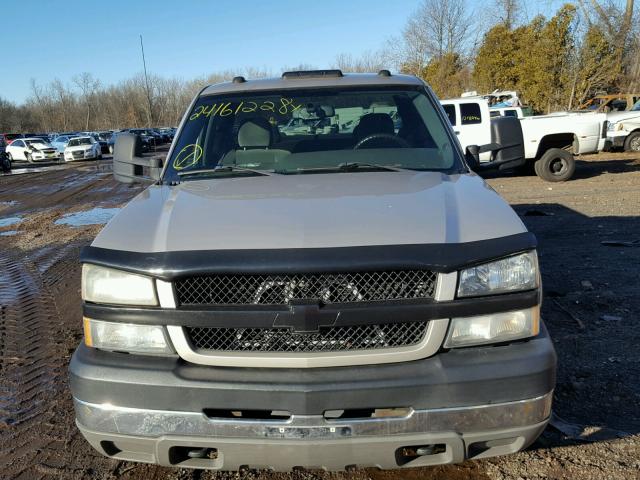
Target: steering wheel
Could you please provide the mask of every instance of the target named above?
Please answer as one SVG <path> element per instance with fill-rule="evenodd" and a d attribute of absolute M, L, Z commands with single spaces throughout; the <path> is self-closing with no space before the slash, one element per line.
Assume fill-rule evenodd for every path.
<path fill-rule="evenodd" d="M 411 148 L 408 142 L 402 138 L 395 135 L 384 133 L 376 133 L 367 136 L 362 139 L 354 146 L 354 150 L 360 149 L 364 145 L 372 141 L 377 140 L 385 140 L 390 141 L 396 144 L 402 148 Z"/>

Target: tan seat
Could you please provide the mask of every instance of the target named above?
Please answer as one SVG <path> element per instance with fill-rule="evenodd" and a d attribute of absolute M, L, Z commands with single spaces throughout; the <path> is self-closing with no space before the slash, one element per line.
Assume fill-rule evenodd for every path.
<path fill-rule="evenodd" d="M 273 170 L 277 169 L 278 161 L 290 154 L 288 150 L 272 149 L 270 148 L 273 142 L 273 135 L 271 126 L 267 120 L 261 117 L 257 117 L 246 121 L 241 125 L 238 131 L 237 140 L 238 148 L 229 152 L 224 158 L 221 164 L 226 165 L 232 164 L 239 167 L 252 168 L 264 170 Z"/>

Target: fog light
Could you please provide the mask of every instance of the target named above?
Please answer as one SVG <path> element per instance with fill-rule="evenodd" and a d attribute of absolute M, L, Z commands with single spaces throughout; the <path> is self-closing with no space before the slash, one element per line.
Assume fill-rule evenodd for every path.
<path fill-rule="evenodd" d="M 453 318 L 444 347 L 449 348 L 462 347 L 503 342 L 532 337 L 539 334 L 540 322 L 539 305 L 528 309 L 470 317 Z"/>
<path fill-rule="evenodd" d="M 164 327 L 157 325 L 143 325 L 101 321 L 91 319 L 84 317 L 85 344 L 90 347 L 106 350 L 148 354 L 173 354 L 174 350 L 168 338 Z"/>

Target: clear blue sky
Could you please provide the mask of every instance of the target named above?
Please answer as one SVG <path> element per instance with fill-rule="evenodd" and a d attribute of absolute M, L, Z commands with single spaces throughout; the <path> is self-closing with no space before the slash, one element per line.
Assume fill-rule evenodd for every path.
<path fill-rule="evenodd" d="M 420 0 L 265 0 L 257 1 L 209 0 L 157 0 L 144 2 L 136 0 L 113 0 L 98 2 L 87 0 L 46 1 L 26 0 L 5 0 L 1 9 L 0 43 L 3 57 L 0 75 L 0 97 L 20 104 L 30 95 L 30 78 L 43 85 L 57 77 L 70 85 L 73 75 L 87 71 L 107 85 L 132 76 L 142 70 L 138 35 L 143 34 L 148 71 L 167 77 L 181 77 L 187 79 L 217 71 L 253 66 L 279 72 L 282 67 L 306 63 L 322 68 L 328 66 L 339 53 L 359 54 L 380 48 L 387 38 L 398 34 L 409 16 L 420 5 Z M 475 5 L 486 3 L 480 0 L 470 0 Z M 551 0 L 537 0 L 543 5 Z"/>

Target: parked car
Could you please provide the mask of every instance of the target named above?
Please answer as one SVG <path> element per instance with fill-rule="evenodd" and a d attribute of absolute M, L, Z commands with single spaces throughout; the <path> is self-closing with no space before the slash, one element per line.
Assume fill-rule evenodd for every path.
<path fill-rule="evenodd" d="M 175 135 L 175 129 L 173 128 L 164 127 L 159 129 L 158 129 L 160 133 L 164 135 L 167 139 L 168 143 L 172 141 Z"/>
<path fill-rule="evenodd" d="M 7 156 L 6 154 L 5 147 L 4 146 L 0 146 L 0 170 L 4 173 L 6 173 L 10 171 L 12 165 L 10 160 Z"/>
<path fill-rule="evenodd" d="M 107 143 L 108 152 L 113 155 L 115 142 L 117 135 L 121 132 L 115 132 L 108 138 Z"/>
<path fill-rule="evenodd" d="M 151 143 L 154 147 L 163 144 L 164 142 L 163 136 L 154 130 L 155 129 L 131 129 L 130 132 L 136 134 L 149 137 L 151 139 Z"/>
<path fill-rule="evenodd" d="M 4 145 L 5 146 L 10 144 L 14 139 L 18 138 L 22 138 L 23 136 L 22 134 L 10 133 L 4 133 L 0 134 L 0 145 Z"/>
<path fill-rule="evenodd" d="M 75 134 L 62 134 L 54 139 L 50 144 L 61 154 L 63 154 L 66 147 L 70 139 L 75 137 Z"/>
<path fill-rule="evenodd" d="M 151 128 L 153 129 L 149 129 L 155 134 L 156 134 L 159 139 L 160 139 L 161 143 L 167 143 L 171 141 L 170 136 L 165 133 L 160 130 L 162 129 L 156 128 Z"/>
<path fill-rule="evenodd" d="M 70 139 L 64 151 L 64 161 L 66 162 L 79 160 L 96 159 L 102 159 L 101 145 L 91 136 L 83 136 L 81 137 L 77 137 Z"/>
<path fill-rule="evenodd" d="M 16 161 L 18 160 L 31 162 L 40 161 L 50 161 L 58 159 L 58 155 L 54 147 L 41 138 L 35 137 L 31 138 L 18 138 L 12 141 L 12 143 L 5 147 L 8 158 L 12 161 Z"/>
<path fill-rule="evenodd" d="M 526 161 L 523 167 L 531 167 L 540 178 L 552 182 L 566 181 L 572 177 L 575 170 L 575 162 L 573 154 L 595 153 L 605 148 L 606 132 L 606 114 L 592 112 L 590 113 L 567 113 L 524 117 L 520 119 L 524 144 L 524 156 Z M 483 145 L 492 143 L 493 139 L 492 129 L 495 121 L 503 117 L 492 117 L 486 100 L 478 98 L 460 98 L 441 101 L 460 142 L 464 150 L 470 145 Z M 482 152 L 480 156 L 480 163 L 490 161 L 491 152 Z"/>
<path fill-rule="evenodd" d="M 240 78 L 203 89 L 186 114 L 162 170 L 159 157 L 135 154 L 140 139 L 127 133 L 117 136 L 113 171 L 117 181 L 154 183 L 122 209 L 81 254 L 84 339 L 70 360 L 70 384 L 79 430 L 96 450 L 118 461 L 142 461 L 176 467 L 224 470 L 258 467 L 280 471 L 303 467 L 337 470 L 359 466 L 389 469 L 427 466 L 511 453 L 526 448 L 541 434 L 550 418 L 557 356 L 539 313 L 542 294 L 535 239 L 511 207 L 471 169 L 476 157 L 465 156 L 431 89 L 416 77 L 389 73 L 347 75 L 339 71 L 287 72 L 282 78 L 256 81 Z M 403 127 L 396 133 L 390 113 L 364 113 L 352 132 L 325 130 L 280 138 L 274 130 L 289 123 L 293 111 L 310 104 L 331 106 L 337 116 L 344 107 L 370 110 L 373 102 L 394 105 Z M 227 106 L 224 116 L 211 114 L 213 104 Z M 520 125 L 516 118 L 504 118 L 501 124 Z"/>
<path fill-rule="evenodd" d="M 627 151 L 640 152 L 640 99 L 629 111 L 619 112 L 612 112 L 607 114 L 608 127 L 607 128 L 607 149 L 614 148 L 621 148 Z"/>
<path fill-rule="evenodd" d="M 140 129 L 134 128 L 136 129 L 126 129 L 121 131 L 131 133 L 140 137 L 142 143 L 142 147 L 143 151 L 147 152 L 155 149 L 156 145 L 156 139 L 154 135 L 149 134 L 146 129 Z"/>
<path fill-rule="evenodd" d="M 112 132 L 93 132 L 90 134 L 100 145 L 101 149 L 101 153 L 105 154 L 106 153 L 110 153 L 109 148 L 109 143 L 108 141 L 112 134 Z"/>

